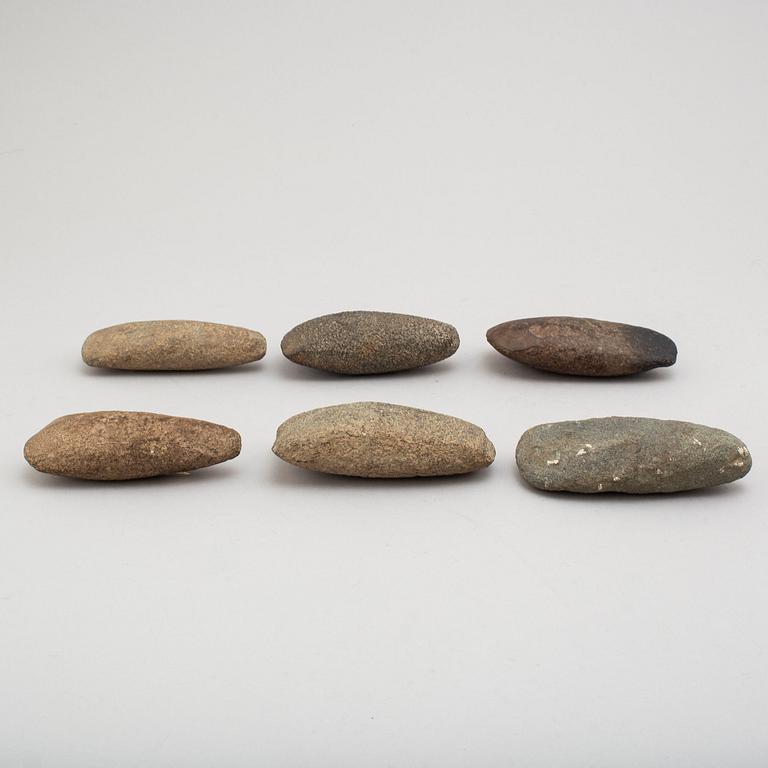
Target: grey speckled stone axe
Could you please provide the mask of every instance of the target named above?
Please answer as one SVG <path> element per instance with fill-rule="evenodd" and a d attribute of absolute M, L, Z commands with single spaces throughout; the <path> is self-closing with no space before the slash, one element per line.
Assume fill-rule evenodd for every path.
<path fill-rule="evenodd" d="M 541 424 L 526 431 L 519 441 L 516 452 L 517 465 L 524 479 L 536 488 L 549 491 L 568 491 L 578 493 L 597 493 L 614 492 L 636 494 L 663 493 L 699 489 L 731 482 L 746 475 L 752 464 L 750 453 L 741 440 L 723 430 L 686 422 L 633 417 L 602 418 Z"/>

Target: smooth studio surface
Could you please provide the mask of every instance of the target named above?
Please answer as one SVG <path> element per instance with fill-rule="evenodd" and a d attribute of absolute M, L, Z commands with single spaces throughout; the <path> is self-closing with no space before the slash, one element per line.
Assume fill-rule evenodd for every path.
<path fill-rule="evenodd" d="M 764 768 L 768 759 L 768 614 L 768 447 L 765 404 L 768 157 L 764 74 L 768 65 L 768 8 L 762 3 L 320 3 L 47 3 L 10 0 L 0 6 L 0 262 L 2 266 L 0 416 L 0 767 L 10 767 L 440 768 Z M 748 445 L 755 465 L 744 480 L 705 492 L 646 497 L 536 493 L 517 474 L 514 448 L 525 429 L 540 423 L 614 415 L 679 419 L 726 429 Z M 278 424 L 301 411 L 352 401 L 385 401 L 450 414 L 483 427 L 498 453 L 489 469 L 453 479 L 378 481 L 324 476 L 287 465 L 270 452 Z M 68 481 L 33 471 L 21 455 L 26 439 L 61 414 L 115 409 L 177 414 L 228 425 L 243 435 L 239 458 L 189 475 L 113 484 Z M 432 367 L 384 376 L 339 377 L 294 365 L 280 354 L 280 339 L 299 321 L 352 308 L 382 309 L 447 320 L 462 336 L 457 354 Z M 676 365 L 625 378 L 600 380 L 539 373 L 504 358 L 485 341 L 486 329 L 503 320 L 548 315 L 597 317 L 660 330 L 679 346 Z M 195 318 L 257 329 L 267 337 L 267 355 L 256 364 L 202 373 L 119 372 L 86 367 L 79 350 L 89 332 L 127 320 Z"/>

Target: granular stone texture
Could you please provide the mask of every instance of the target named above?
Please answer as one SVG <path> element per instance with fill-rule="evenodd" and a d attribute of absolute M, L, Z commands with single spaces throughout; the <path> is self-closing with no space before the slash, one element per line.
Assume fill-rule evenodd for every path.
<path fill-rule="evenodd" d="M 300 324 L 285 335 L 281 344 L 284 355 L 293 362 L 309 367 L 340 374 L 375 374 L 399 371 L 430 365 L 451 356 L 458 348 L 460 342 L 457 330 L 447 323 L 411 315 L 369 311 L 349 311 L 319 317 Z"/>
<path fill-rule="evenodd" d="M 516 361 L 540 370 L 563 374 L 600 377 L 617 376 L 639 373 L 653 368 L 671 366 L 676 362 L 677 350 L 675 343 L 666 336 L 650 329 L 618 323 L 586 318 L 564 317 L 541 317 L 509 321 L 493 327 L 487 333 L 487 340 L 500 353 Z"/>
<path fill-rule="evenodd" d="M 526 431 L 517 445 L 516 459 L 519 470 L 528 483 L 542 490 L 587 493 L 617 492 L 635 494 L 664 493 L 697 489 L 728 483 L 743 477 L 750 470 L 752 462 L 748 449 L 738 438 L 723 430 L 686 422 L 632 417 L 609 417 L 577 421 L 569 421 L 538 425 Z"/>
<path fill-rule="evenodd" d="M 169 320 L 124 323 L 99 330 L 88 336 L 82 347 L 82 358 L 88 366 L 137 371 L 179 371 L 202 370 L 236 366 L 262 359 L 266 352 L 266 340 L 261 333 L 241 327 L 200 321 Z"/>
<path fill-rule="evenodd" d="M 27 441 L 24 450 L 25 459 L 36 469 L 42 472 L 89 480 L 126 480 L 185 472 L 210 466 L 237 457 L 241 448 L 241 437 L 235 430 L 206 421 L 151 413 L 119 411 L 103 411 L 68 415 L 55 420 Z"/>
<path fill-rule="evenodd" d="M 481 428 L 458 418 L 404 406 L 373 402 L 356 402 L 312 410 L 290 418 L 279 427 L 273 450 L 281 459 L 301 467 L 326 473 L 374 478 L 392 478 L 451 475 L 471 472 L 489 466 L 495 458 L 495 448 Z"/>

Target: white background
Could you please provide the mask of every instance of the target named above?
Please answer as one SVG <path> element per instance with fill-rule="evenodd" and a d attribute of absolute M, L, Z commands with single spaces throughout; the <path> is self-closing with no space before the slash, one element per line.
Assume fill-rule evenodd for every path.
<path fill-rule="evenodd" d="M 765 420 L 768 155 L 768 5 L 764 2 L 95 2 L 0 0 L 0 256 L 2 260 L 0 446 L 0 766 L 455 767 L 758 768 L 768 764 L 768 535 Z M 671 497 L 573 497 L 533 492 L 517 477 L 513 450 L 523 429 L 546 420 L 635 414 L 696 421 L 734 431 L 754 452 L 753 472 L 734 486 Z M 269 452 L 277 424 L 299 410 L 365 398 L 443 411 L 483 425 L 498 449 L 496 464 L 475 476 L 429 481 L 370 482 L 313 475 L 283 464 Z M 25 440 L 59 414 L 109 408 L 148 410 L 213 420 L 239 429 L 245 450 L 234 462 L 187 476 L 112 485 L 73 482 L 35 473 L 21 458 Z M 342 379 L 299 368 L 280 356 L 279 338 L 295 324 L 322 313 L 359 308 L 418 313 L 456 324 L 463 344 L 453 359 L 420 372 Z M 584 315 L 649 326 L 673 337 L 681 350 L 676 367 L 625 380 L 575 380 L 527 371 L 500 356 L 484 342 L 485 329 L 504 320 L 542 314 Z M 164 318 L 202 319 L 251 326 L 268 336 L 268 357 L 249 368 L 199 374 L 122 374 L 86 369 L 78 350 L 88 332 L 121 321 Z"/>

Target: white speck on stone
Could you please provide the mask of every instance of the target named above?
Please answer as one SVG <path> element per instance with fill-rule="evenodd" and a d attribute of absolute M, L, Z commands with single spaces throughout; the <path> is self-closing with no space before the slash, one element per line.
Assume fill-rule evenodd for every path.
<path fill-rule="evenodd" d="M 603 485 L 602 483 L 598 483 L 597 489 L 598 491 L 602 491 L 603 489 Z"/>
<path fill-rule="evenodd" d="M 662 470 L 660 469 L 656 469 L 656 473 L 657 475 L 661 475 L 662 474 Z"/>
<path fill-rule="evenodd" d="M 745 457 L 749 455 L 749 452 L 746 446 L 742 446 L 738 448 L 738 452 L 741 456 Z"/>
<path fill-rule="evenodd" d="M 584 455 L 586 453 L 586 449 L 582 448 L 578 450 L 576 454 L 578 456 Z"/>
<path fill-rule="evenodd" d="M 621 478 L 618 476 L 613 476 L 613 481 L 616 482 L 620 481 Z"/>
<path fill-rule="evenodd" d="M 744 465 L 744 461 L 742 460 L 737 460 L 733 462 L 732 461 L 732 466 L 739 467 L 745 466 Z"/>
<path fill-rule="evenodd" d="M 698 439 L 694 437 L 693 439 L 693 443 L 699 446 L 702 446 L 702 443 Z"/>
<path fill-rule="evenodd" d="M 591 450 L 594 447 L 591 444 L 587 443 L 585 443 L 585 447 Z"/>
<path fill-rule="evenodd" d="M 556 450 L 555 454 L 555 458 L 551 459 L 552 460 L 547 460 L 547 465 L 555 465 L 559 464 L 560 458 L 560 452 Z"/>

